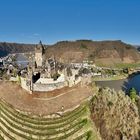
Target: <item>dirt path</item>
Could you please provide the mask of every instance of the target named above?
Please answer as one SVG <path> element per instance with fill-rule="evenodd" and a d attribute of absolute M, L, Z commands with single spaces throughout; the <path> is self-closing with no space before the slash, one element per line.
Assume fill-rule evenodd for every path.
<path fill-rule="evenodd" d="M 62 105 L 64 108 L 64 110 L 66 110 L 74 107 L 81 103 L 82 101 L 86 99 L 93 94 L 90 87 L 84 86 L 85 87 L 78 86 L 71 88 L 66 88 L 47 93 L 38 93 L 30 94 L 24 90 L 19 86 L 17 84 L 6 82 L 0 82 L 0 98 L 2 98 L 6 100 L 7 102 L 11 104 L 15 107 L 21 110 L 26 111 L 32 112 L 35 114 L 50 114 L 55 113 L 61 111 Z"/>

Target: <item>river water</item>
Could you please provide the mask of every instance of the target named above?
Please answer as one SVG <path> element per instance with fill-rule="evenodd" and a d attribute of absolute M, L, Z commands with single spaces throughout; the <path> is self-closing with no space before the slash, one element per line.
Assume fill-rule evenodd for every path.
<path fill-rule="evenodd" d="M 105 81 L 97 81 L 96 84 L 97 86 L 102 87 L 108 87 L 117 91 L 122 90 L 126 92 L 127 94 L 128 92 L 130 89 L 130 88 L 134 87 L 137 91 L 139 94 L 140 92 L 140 74 L 138 74 L 136 75 L 126 79 L 120 80 Z"/>

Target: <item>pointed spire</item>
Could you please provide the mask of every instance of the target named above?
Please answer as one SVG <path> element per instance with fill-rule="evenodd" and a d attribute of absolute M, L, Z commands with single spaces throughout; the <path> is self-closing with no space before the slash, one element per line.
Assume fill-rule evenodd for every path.
<path fill-rule="evenodd" d="M 40 39 L 39 44 L 42 45 L 42 41 Z"/>

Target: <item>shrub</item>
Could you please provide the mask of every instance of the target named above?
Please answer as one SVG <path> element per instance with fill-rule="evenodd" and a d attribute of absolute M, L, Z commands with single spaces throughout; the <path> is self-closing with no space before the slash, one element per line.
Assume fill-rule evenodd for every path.
<path fill-rule="evenodd" d="M 87 46 L 84 44 L 82 42 L 80 48 L 83 49 L 87 49 Z"/>
<path fill-rule="evenodd" d="M 137 93 L 135 88 L 131 88 L 129 92 L 129 95 L 133 102 L 134 101 L 135 102 L 137 97 Z"/>

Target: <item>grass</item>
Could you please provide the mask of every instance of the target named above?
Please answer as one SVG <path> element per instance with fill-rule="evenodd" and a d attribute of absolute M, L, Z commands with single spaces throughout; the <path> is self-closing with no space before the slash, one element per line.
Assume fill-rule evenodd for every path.
<path fill-rule="evenodd" d="M 102 77 L 93 77 L 93 81 L 107 81 L 118 80 L 125 79 L 129 76 L 127 75 L 116 75 L 118 76 L 104 77 L 106 78 Z"/>
<path fill-rule="evenodd" d="M 7 138 L 13 140 L 15 140 L 19 138 L 29 140 L 61 140 L 65 139 L 70 138 L 77 140 L 87 139 L 92 136 L 92 127 L 90 123 L 90 113 L 87 102 L 85 103 L 74 110 L 70 112 L 66 113 L 61 117 L 51 118 L 46 118 L 46 116 L 42 117 L 38 116 L 29 115 L 25 112 L 18 111 L 12 106 L 8 104 L 4 101 L 0 100 L 0 121 L 1 131 L 3 135 Z M 81 134 L 78 136 L 77 138 L 77 134 Z M 1 136 L 0 139 L 2 139 Z"/>
<path fill-rule="evenodd" d="M 12 108 L 9 107 L 5 104 L 1 102 L 0 104 L 2 108 L 3 109 L 4 109 L 9 112 L 10 112 L 10 114 L 19 119 L 24 121 L 25 122 L 26 122 L 38 125 L 48 125 L 52 124 L 61 123 L 65 121 L 66 120 L 68 120 L 74 116 L 82 111 L 84 111 L 85 108 L 84 107 L 80 107 L 73 111 L 69 114 L 68 112 L 67 115 L 62 116 L 64 117 L 50 119 L 48 120 L 49 119 L 42 120 L 41 117 L 39 117 L 33 118 L 29 116 L 31 115 L 25 115 L 24 113 L 24 116 L 22 112 L 22 114 L 18 112 Z"/>
<path fill-rule="evenodd" d="M 92 131 L 88 131 L 83 134 L 74 139 L 75 140 L 79 140 L 83 139 L 83 138 L 87 140 L 91 137 L 92 133 Z"/>
<path fill-rule="evenodd" d="M 97 64 L 96 65 L 100 67 L 104 67 L 115 68 L 123 69 L 124 68 L 135 68 L 140 67 L 140 63 L 129 63 L 131 64 L 127 63 L 118 63 L 111 65 L 104 64 L 97 62 Z"/>
<path fill-rule="evenodd" d="M 47 137 L 51 135 L 54 136 L 52 135 L 56 135 L 62 133 L 62 134 L 68 131 L 75 129 L 80 128 L 86 124 L 87 122 L 87 120 L 85 119 L 82 120 L 75 123 L 75 122 L 70 125 L 69 127 L 61 129 L 61 130 L 56 131 L 55 129 L 51 129 L 51 131 L 50 131 L 47 129 L 46 131 L 42 131 L 38 132 L 33 130 L 26 129 L 23 127 L 19 126 L 16 124 L 11 122 L 7 119 L 2 116 L 2 117 L 0 120 L 1 123 L 5 126 L 9 128 L 9 129 L 14 128 L 15 131 L 18 130 L 18 132 L 21 131 L 21 133 L 25 138 L 26 134 L 30 134 L 36 136 L 36 137 L 41 136 Z M 4 119 L 11 127 L 8 126 L 2 119 Z"/>
<path fill-rule="evenodd" d="M 20 120 L 17 118 L 16 118 L 13 116 L 9 114 L 8 114 L 6 110 L 4 110 L 4 108 L 1 109 L 2 113 L 3 113 L 13 121 L 16 123 L 23 125 L 27 127 L 29 127 L 33 129 L 41 130 L 48 129 L 54 129 L 55 127 L 55 129 L 63 127 L 65 125 L 67 125 L 74 121 L 78 118 L 85 113 L 85 110 L 82 110 L 82 111 L 78 113 L 74 116 L 69 119 L 68 120 L 61 123 L 53 124 L 55 123 L 47 125 L 45 123 L 44 125 L 42 124 L 40 125 L 39 121 L 37 125 L 36 123 L 35 125 L 30 122 L 31 123 L 21 120 Z"/>
<path fill-rule="evenodd" d="M 17 140 L 12 136 L 0 126 L 0 128 L 1 132 L 11 140 Z M 4 139 L 1 135 L 0 140 L 4 140 Z"/>
<path fill-rule="evenodd" d="M 140 67 L 140 63 L 130 63 L 132 64 L 125 63 L 121 63 L 119 64 L 115 64 L 115 67 L 120 68 L 135 68 Z"/>

